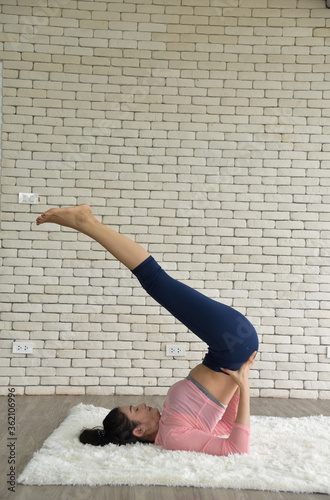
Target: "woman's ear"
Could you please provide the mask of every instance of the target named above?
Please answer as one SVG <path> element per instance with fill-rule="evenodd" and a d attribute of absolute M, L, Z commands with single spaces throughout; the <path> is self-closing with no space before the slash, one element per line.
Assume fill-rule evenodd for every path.
<path fill-rule="evenodd" d="M 133 431 L 132 430 L 132 434 L 136 437 L 140 438 L 144 436 L 145 432 L 145 430 L 142 426 L 138 425 L 140 426 L 135 427 Z"/>

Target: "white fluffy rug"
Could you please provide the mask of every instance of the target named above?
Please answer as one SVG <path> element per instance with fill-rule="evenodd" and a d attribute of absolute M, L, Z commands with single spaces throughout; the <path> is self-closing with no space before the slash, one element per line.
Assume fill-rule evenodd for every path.
<path fill-rule="evenodd" d="M 84 427 L 99 426 L 109 410 L 91 405 L 80 404 L 72 409 L 66 419 L 45 442 L 40 450 L 36 452 L 18 479 L 19 483 L 30 485 L 60 484 L 65 485 L 155 485 L 205 487 L 320 493 L 330 493 L 330 417 L 318 416 L 295 418 L 261 417 L 252 417 L 252 426 L 251 455 L 232 455 L 228 457 L 217 457 L 194 452 L 178 451 L 167 451 L 157 446 L 140 444 L 118 447 L 111 444 L 104 447 L 94 447 L 90 445 L 82 445 L 78 440 L 79 431 Z"/>

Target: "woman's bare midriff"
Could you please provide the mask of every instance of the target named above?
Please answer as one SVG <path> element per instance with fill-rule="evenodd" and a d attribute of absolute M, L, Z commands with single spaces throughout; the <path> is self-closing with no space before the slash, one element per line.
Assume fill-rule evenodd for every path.
<path fill-rule="evenodd" d="M 223 372 L 216 372 L 212 370 L 203 364 L 199 364 L 194 368 L 190 371 L 189 375 L 221 403 L 224 405 L 228 405 L 232 397 L 236 391 L 238 386 L 232 378 Z"/>

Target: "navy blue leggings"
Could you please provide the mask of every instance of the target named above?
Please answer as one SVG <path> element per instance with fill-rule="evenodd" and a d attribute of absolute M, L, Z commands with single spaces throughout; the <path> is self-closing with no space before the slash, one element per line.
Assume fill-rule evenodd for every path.
<path fill-rule="evenodd" d="M 159 265 L 152 256 L 150 256 L 132 271 L 148 294 L 208 345 L 208 352 L 203 360 L 203 364 L 215 371 L 221 371 L 221 367 L 236 370 L 248 359 L 253 352 L 258 350 L 258 338 L 255 328 L 242 314 L 230 307 L 208 297 L 169 276 Z"/>

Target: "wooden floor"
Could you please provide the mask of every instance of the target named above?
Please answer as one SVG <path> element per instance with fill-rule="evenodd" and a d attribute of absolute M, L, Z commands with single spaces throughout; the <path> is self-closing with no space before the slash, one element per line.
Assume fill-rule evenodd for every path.
<path fill-rule="evenodd" d="M 308 500 L 325 499 L 327 495 L 317 494 L 303 494 L 280 492 L 269 492 L 249 490 L 224 490 L 220 489 L 153 486 L 148 487 L 108 486 L 97 487 L 75 486 L 30 486 L 16 485 L 14 493 L 7 490 L 6 476 L 9 471 L 8 456 L 9 451 L 7 447 L 8 439 L 7 426 L 8 406 L 6 397 L 0 397 L 1 432 L 0 442 L 1 450 L 1 460 L 0 464 L 1 484 L 0 496 L 1 500 L 9 499 L 18 500 L 101 500 L 105 499 L 118 500 L 189 500 L 243 500 Z M 128 397 L 82 396 L 18 396 L 16 404 L 16 428 L 17 444 L 15 452 L 16 456 L 16 478 L 30 459 L 33 453 L 41 447 L 44 441 L 51 433 L 65 418 L 72 407 L 81 402 L 109 408 L 128 402 Z M 267 399 L 260 398 L 251 400 L 251 413 L 255 415 L 269 415 L 287 417 L 296 417 L 321 414 L 330 415 L 330 401 Z M 135 404 L 142 402 L 155 406 L 161 406 L 164 398 L 150 397 L 129 397 L 129 402 Z"/>

